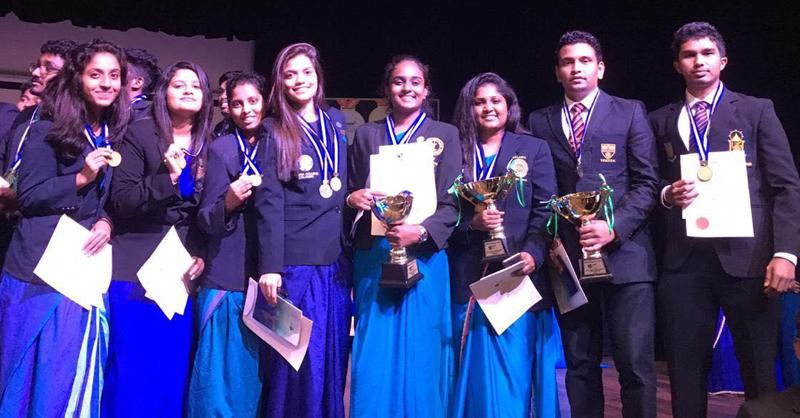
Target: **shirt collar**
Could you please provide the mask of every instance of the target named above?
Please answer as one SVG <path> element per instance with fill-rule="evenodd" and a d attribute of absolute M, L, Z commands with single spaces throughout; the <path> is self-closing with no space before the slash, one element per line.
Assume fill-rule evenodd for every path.
<path fill-rule="evenodd" d="M 685 100 L 691 110 L 695 104 L 700 101 L 703 101 L 710 105 L 712 104 L 717 88 L 711 90 L 707 96 L 700 98 L 696 97 L 689 93 L 688 88 L 685 92 Z"/>
<path fill-rule="evenodd" d="M 590 109 L 593 102 L 595 98 L 599 93 L 599 88 L 596 88 L 579 102 L 584 105 L 585 109 Z M 578 102 L 573 101 L 565 95 L 565 101 L 569 110 L 571 110 L 573 105 Z"/>

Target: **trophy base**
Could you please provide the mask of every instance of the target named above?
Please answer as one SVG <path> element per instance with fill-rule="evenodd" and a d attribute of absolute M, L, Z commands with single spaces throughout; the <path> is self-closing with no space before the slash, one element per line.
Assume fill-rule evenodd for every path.
<path fill-rule="evenodd" d="M 416 259 L 411 258 L 403 264 L 385 263 L 382 266 L 382 274 L 379 286 L 383 288 L 391 288 L 408 289 L 414 286 L 424 276 L 419 272 Z"/>
<path fill-rule="evenodd" d="M 505 240 L 498 238 L 490 239 L 483 242 L 483 255 L 482 264 L 488 264 L 503 260 L 509 257 Z"/>
<path fill-rule="evenodd" d="M 583 258 L 579 260 L 580 273 L 580 279 L 581 283 L 587 283 L 606 282 L 611 281 L 613 277 L 609 270 L 607 258 L 603 255 L 602 257 L 592 258 Z"/>

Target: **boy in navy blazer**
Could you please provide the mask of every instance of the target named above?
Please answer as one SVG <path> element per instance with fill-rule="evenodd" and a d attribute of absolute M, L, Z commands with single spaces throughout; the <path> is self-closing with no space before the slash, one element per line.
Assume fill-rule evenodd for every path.
<path fill-rule="evenodd" d="M 614 214 L 616 221 L 611 230 L 605 220 L 594 219 L 589 225 L 577 228 L 561 218 L 558 232 L 577 272 L 577 261 L 581 256 L 581 247 L 591 251 L 600 250 L 607 254 L 612 282 L 583 284 L 589 303 L 559 316 L 567 367 L 566 384 L 572 415 L 582 417 L 602 417 L 604 405 L 601 367 L 603 340 L 603 317 L 608 328 L 615 365 L 619 373 L 624 417 L 655 417 L 654 329 L 655 315 L 653 282 L 656 276 L 655 263 L 647 219 L 655 204 L 658 182 L 653 134 L 647 122 L 645 109 L 642 103 L 611 96 L 598 89 L 597 84 L 605 72 L 600 45 L 594 36 L 585 32 L 566 32 L 559 40 L 555 73 L 565 92 L 565 97 L 553 105 L 533 112 L 529 119 L 531 131 L 536 136 L 547 140 L 552 151 L 557 177 L 559 195 L 601 189 L 601 173 L 613 189 Z"/>
<path fill-rule="evenodd" d="M 649 117 L 658 142 L 662 180 L 661 203 L 666 211 L 666 238 L 662 272 L 659 284 L 659 307 L 670 373 L 673 415 L 677 417 L 697 417 L 706 415 L 706 377 L 710 366 L 715 326 L 720 306 L 726 316 L 733 337 L 747 400 L 775 390 L 775 365 L 778 325 L 778 301 L 772 295 L 789 290 L 794 282 L 795 266 L 800 249 L 800 183 L 786 135 L 770 101 L 739 94 L 725 88 L 719 77 L 728 61 L 722 36 L 713 26 L 705 22 L 693 22 L 683 26 L 675 33 L 672 47 L 675 70 L 685 79 L 686 91 L 680 100 L 654 111 Z M 729 151 L 729 140 L 735 133 L 743 138 L 754 233 L 753 238 L 689 238 L 680 212 L 698 196 L 694 180 L 681 180 L 679 155 L 697 152 L 698 142 L 690 131 L 693 126 L 707 133 L 708 151 Z M 701 149 L 704 134 L 699 133 Z"/>

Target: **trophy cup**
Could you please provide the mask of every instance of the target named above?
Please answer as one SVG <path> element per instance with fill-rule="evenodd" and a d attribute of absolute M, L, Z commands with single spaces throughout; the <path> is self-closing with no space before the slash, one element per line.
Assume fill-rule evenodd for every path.
<path fill-rule="evenodd" d="M 382 265 L 382 273 L 380 287 L 409 289 L 424 276 L 419 272 L 416 259 L 409 257 L 405 247 L 393 247 L 390 251 L 390 260 Z M 404 191 L 396 195 L 377 198 L 373 198 L 372 212 L 388 229 L 393 225 L 404 221 L 408 216 L 411 210 L 413 199 L 412 192 Z"/>
<path fill-rule="evenodd" d="M 587 225 L 594 216 L 605 206 L 611 195 L 610 189 L 604 185 L 600 191 L 589 191 L 572 193 L 555 199 L 555 204 L 551 205 L 552 209 L 566 219 L 575 224 L 580 223 L 581 226 Z M 612 276 L 609 270 L 608 258 L 599 251 L 590 252 L 582 247 L 582 257 L 579 261 L 580 275 L 581 281 L 586 283 L 610 281 Z"/>
<path fill-rule="evenodd" d="M 513 171 L 508 171 L 505 175 L 467 183 L 457 183 L 456 189 L 461 197 L 475 206 L 476 212 L 481 212 L 486 209 L 497 210 L 495 202 L 504 198 L 512 187 L 517 178 Z M 501 225 L 489 232 L 489 239 L 485 240 L 483 244 L 483 258 L 482 262 L 485 264 L 501 260 L 507 258 L 508 248 L 503 226 Z"/>

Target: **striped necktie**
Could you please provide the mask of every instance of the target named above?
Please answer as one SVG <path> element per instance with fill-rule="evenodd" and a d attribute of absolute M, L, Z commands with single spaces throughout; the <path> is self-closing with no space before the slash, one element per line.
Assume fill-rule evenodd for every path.
<path fill-rule="evenodd" d="M 587 109 L 582 103 L 578 102 L 573 105 L 571 109 L 572 127 L 572 134 L 569 139 L 569 144 L 573 152 L 577 155 L 577 151 L 583 140 L 585 129 L 585 122 L 583 116 L 583 112 Z"/>
<path fill-rule="evenodd" d="M 699 101 L 692 106 L 694 112 L 693 117 L 697 131 L 701 138 L 696 138 L 696 140 L 701 141 L 707 128 L 708 124 L 708 104 L 704 101 Z M 690 145 L 689 147 L 690 151 L 697 151 L 697 142 L 695 141 L 690 141 Z"/>

